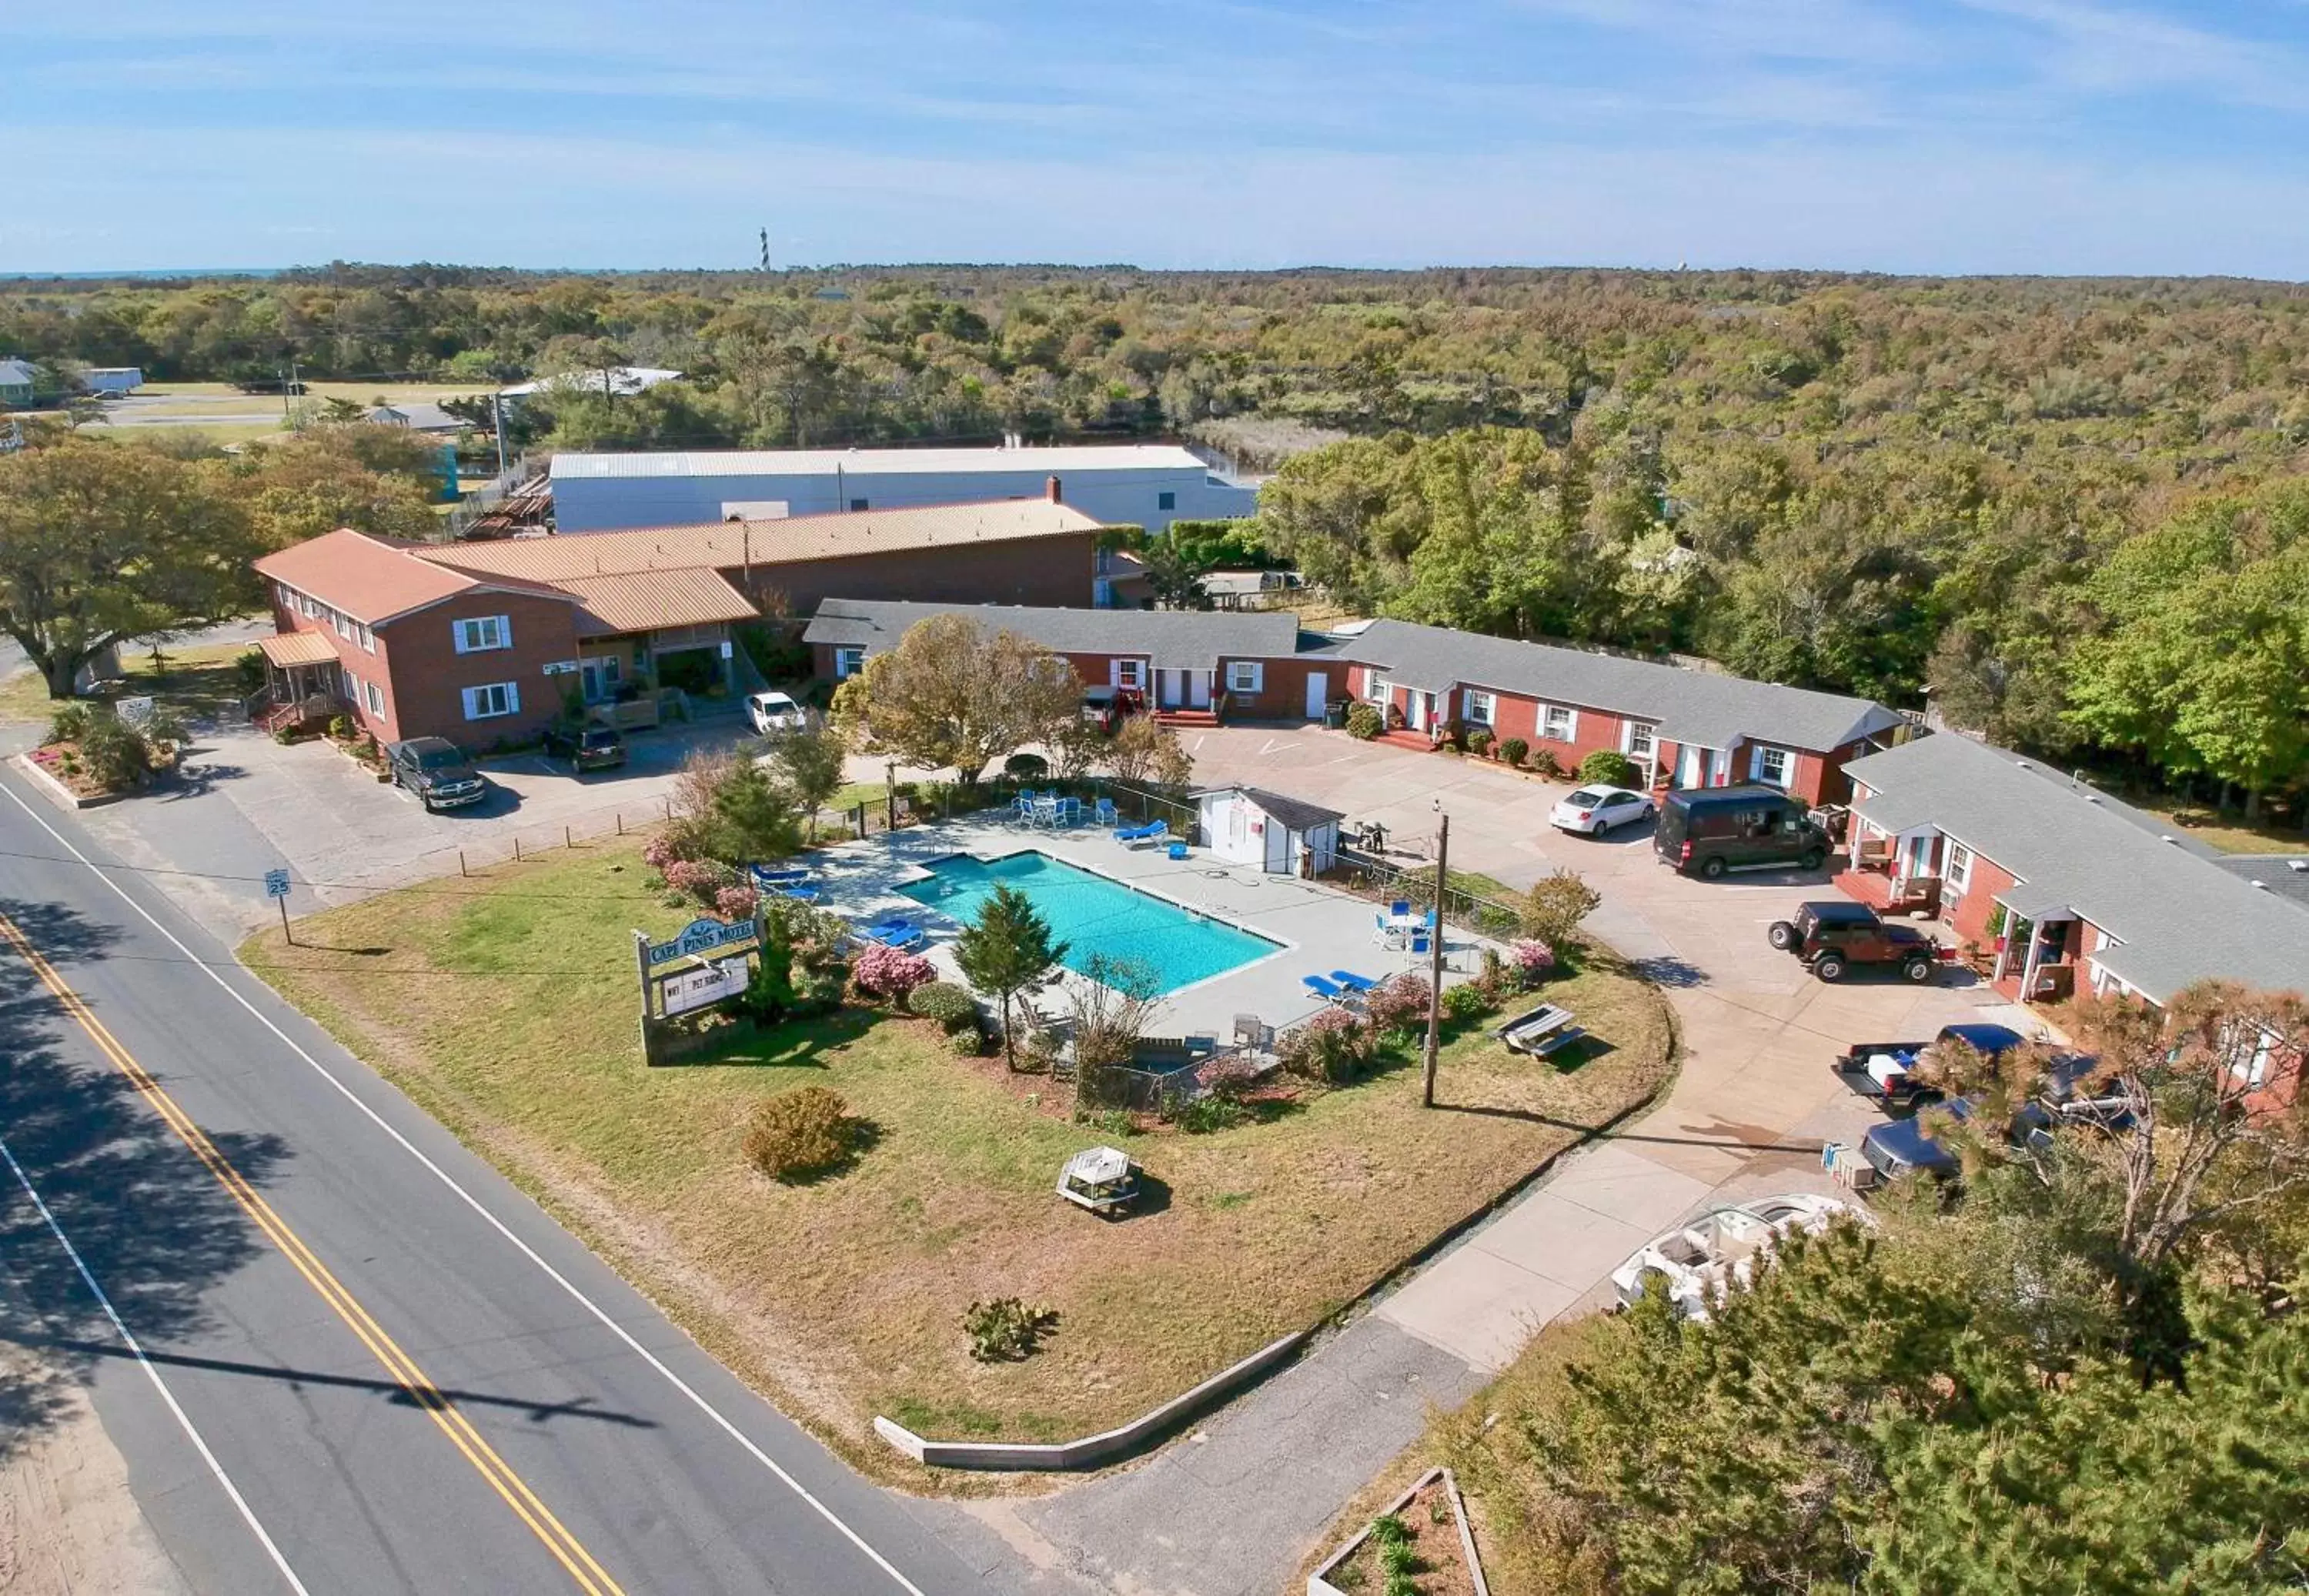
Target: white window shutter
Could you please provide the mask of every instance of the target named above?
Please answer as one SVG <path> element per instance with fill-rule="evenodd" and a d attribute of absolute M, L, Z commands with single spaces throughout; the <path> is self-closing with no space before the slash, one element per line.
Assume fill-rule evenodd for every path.
<path fill-rule="evenodd" d="M 469 720 L 479 719 L 476 694 L 476 689 L 469 687 L 462 690 L 462 699 L 464 718 Z"/>
<path fill-rule="evenodd" d="M 498 646 L 509 649 L 513 644 L 513 635 L 509 616 L 500 616 L 496 617 L 498 632 Z"/>
<path fill-rule="evenodd" d="M 469 651 L 469 630 L 466 623 L 461 620 L 452 622 L 453 641 L 455 652 L 460 654 Z"/>
<path fill-rule="evenodd" d="M 516 714 L 520 712 L 519 690 L 517 682 L 507 682 L 504 687 L 506 703 L 506 713 Z"/>

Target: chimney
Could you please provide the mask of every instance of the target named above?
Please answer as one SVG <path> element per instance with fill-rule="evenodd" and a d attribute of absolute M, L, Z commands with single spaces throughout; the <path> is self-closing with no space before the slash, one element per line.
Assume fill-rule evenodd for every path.
<path fill-rule="evenodd" d="M 1061 481 L 1059 476 L 1053 474 L 1047 479 L 1046 490 L 1048 500 L 1052 503 L 1061 503 Z"/>

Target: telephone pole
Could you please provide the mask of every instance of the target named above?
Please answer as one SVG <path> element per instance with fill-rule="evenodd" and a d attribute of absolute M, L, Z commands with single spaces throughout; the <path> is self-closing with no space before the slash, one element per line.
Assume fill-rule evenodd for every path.
<path fill-rule="evenodd" d="M 1423 1107 L 1432 1109 L 1435 1102 L 1441 1007 L 1440 999 L 1445 965 L 1443 909 L 1448 873 L 1449 817 L 1448 811 L 1440 815 L 1431 935 L 1431 1001 L 1427 1022 L 1423 1080 Z"/>

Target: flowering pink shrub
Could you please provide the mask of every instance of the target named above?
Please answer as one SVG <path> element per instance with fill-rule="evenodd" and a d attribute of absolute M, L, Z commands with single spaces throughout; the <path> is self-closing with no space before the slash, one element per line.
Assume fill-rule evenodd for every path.
<path fill-rule="evenodd" d="M 757 893 L 751 886 L 739 885 L 722 888 L 715 895 L 715 910 L 721 919 L 732 922 L 754 918 L 758 906 Z"/>
<path fill-rule="evenodd" d="M 1372 1027 L 1382 1031 L 1423 1025 L 1431 1005 L 1432 988 L 1425 979 L 1409 972 L 1392 977 L 1366 996 L 1365 1008 Z"/>
<path fill-rule="evenodd" d="M 876 944 L 864 949 L 853 962 L 852 978 L 860 991 L 878 1000 L 901 1001 L 916 988 L 932 979 L 935 972 L 930 962 L 922 957 Z"/>
<path fill-rule="evenodd" d="M 694 897 L 702 906 L 714 907 L 721 891 L 739 884 L 736 870 L 728 866 L 713 860 L 688 860 L 677 859 L 663 867 L 662 874 L 669 887 Z"/>
<path fill-rule="evenodd" d="M 1353 1014 L 1338 1008 L 1327 1008 L 1284 1032 L 1276 1042 L 1277 1056 L 1284 1070 L 1296 1076 L 1322 1083 L 1335 1083 L 1347 1078 L 1371 1057 L 1374 1047 L 1374 1033 Z"/>
<path fill-rule="evenodd" d="M 642 858 L 647 866 L 663 874 L 670 866 L 687 858 L 680 839 L 671 833 L 661 833 L 649 840 L 643 847 Z"/>
<path fill-rule="evenodd" d="M 1546 943 L 1535 940 L 1522 940 L 1512 944 L 1508 950 L 1507 963 L 1523 987 L 1528 988 L 1537 985 L 1554 971 L 1558 962 L 1554 952 Z"/>

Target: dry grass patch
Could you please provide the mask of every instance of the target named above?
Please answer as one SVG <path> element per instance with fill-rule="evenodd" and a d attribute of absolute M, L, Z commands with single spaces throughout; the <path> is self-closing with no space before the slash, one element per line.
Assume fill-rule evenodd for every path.
<path fill-rule="evenodd" d="M 878 1411 L 938 1437 L 1062 1439 L 1120 1422 L 1342 1303 L 1600 1121 L 1657 1089 L 1670 1068 L 1671 1023 L 1656 993 L 1612 967 L 1588 968 L 1547 988 L 1610 1046 L 1565 1067 L 1517 1059 L 1478 1033 L 1454 1040 L 1441 1070 L 1443 1112 L 1420 1109 L 1416 1070 L 1402 1064 L 1361 1084 L 1284 1106 L 1259 1122 L 1203 1137 L 1166 1131 L 1122 1139 L 1152 1178 L 1146 1212 L 1107 1224 L 1062 1203 L 1051 1188 L 1067 1155 L 1102 1138 L 949 1056 L 930 1022 L 853 1012 L 785 1028 L 709 1064 L 648 1070 L 637 1054 L 630 926 L 665 933 L 686 917 L 658 906 L 632 843 L 497 871 L 481 894 L 413 888 L 312 918 L 291 949 L 272 933 L 243 947 L 249 963 L 573 1224 L 724 1358 L 834 1438 L 860 1441 Z M 872 1134 L 844 1170 L 807 1184 L 777 1184 L 748 1166 L 741 1143 L 757 1104 L 802 1084 L 831 1087 Z M 1057 1328 L 1036 1354 L 1016 1364 L 975 1362 L 959 1324 L 971 1302 L 1007 1296 L 1056 1310 Z"/>

